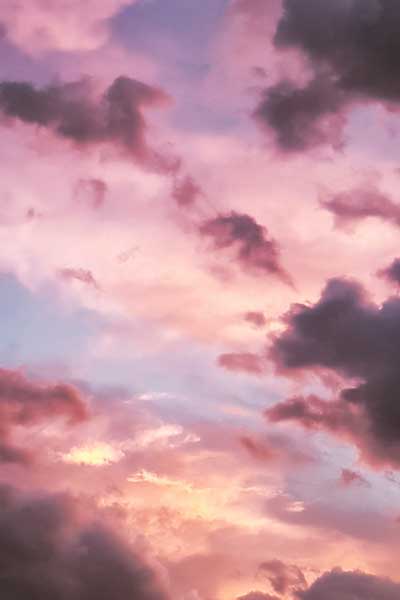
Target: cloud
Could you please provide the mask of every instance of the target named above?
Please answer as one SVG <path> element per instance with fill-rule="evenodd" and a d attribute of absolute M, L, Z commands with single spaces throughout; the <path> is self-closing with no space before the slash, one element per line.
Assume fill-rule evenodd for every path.
<path fill-rule="evenodd" d="M 274 130 L 280 147 L 288 151 L 299 151 L 318 144 L 337 142 L 337 136 L 332 136 L 333 130 L 326 131 L 323 122 L 324 116 L 344 114 L 351 103 L 377 101 L 393 106 L 400 101 L 400 88 L 397 81 L 399 62 L 400 43 L 397 33 L 400 23 L 400 7 L 396 0 L 342 0 L 325 5 L 317 0 L 284 0 L 283 12 L 276 31 L 274 40 L 276 48 L 300 50 L 308 60 L 312 73 L 309 83 L 304 86 L 282 80 L 275 86 L 266 90 L 255 114 Z"/>
<path fill-rule="evenodd" d="M 218 365 L 232 372 L 243 372 L 254 375 L 262 375 L 265 371 L 265 367 L 263 364 L 262 358 L 256 354 L 250 353 L 226 353 L 228 354 L 223 354 L 218 357 Z"/>
<path fill-rule="evenodd" d="M 265 316 L 262 312 L 255 311 L 252 311 L 245 313 L 244 318 L 245 320 L 253 325 L 258 328 L 260 328 L 264 327 L 267 323 Z"/>
<path fill-rule="evenodd" d="M 95 278 L 90 270 L 80 269 L 67 268 L 59 269 L 59 274 L 62 279 L 69 280 L 76 280 L 86 284 L 95 288 L 95 289 L 99 289 L 99 286 Z"/>
<path fill-rule="evenodd" d="M 243 596 L 238 597 L 237 600 L 279 600 L 277 596 L 272 596 L 272 595 L 261 592 L 254 591 L 247 594 Z"/>
<path fill-rule="evenodd" d="M 285 0 L 283 16 L 278 26 L 275 39 L 276 45 L 281 48 L 296 47 L 304 51 L 314 64 L 329 67 L 335 76 L 338 89 L 363 95 L 382 100 L 399 100 L 400 90 L 395 77 L 399 63 L 400 42 L 396 32 L 400 22 L 400 6 L 393 0 L 341 0 L 326 7 L 316 0 L 309 0 L 306 4 L 300 0 Z"/>
<path fill-rule="evenodd" d="M 107 42 L 110 34 L 110 27 L 109 20 L 127 5 L 131 4 L 136 0 L 102 0 L 101 5 L 95 0 L 86 0 L 85 4 L 77 0 L 71 0 L 67 3 L 51 0 L 44 2 L 40 0 L 32 0 L 28 3 L 17 0 L 6 0 L 0 4 L 0 22 L 4 27 L 7 37 L 10 41 L 24 50 L 34 54 L 49 50 L 74 51 L 87 51 L 94 50 Z"/>
<path fill-rule="evenodd" d="M 282 595 L 292 591 L 300 589 L 306 586 L 306 581 L 302 572 L 296 565 L 288 565 L 277 559 L 261 563 L 258 571 L 265 575 L 275 592 Z"/>
<path fill-rule="evenodd" d="M 347 469 L 342 469 L 340 478 L 340 482 L 345 486 L 360 485 L 369 486 L 369 485 L 365 478 L 360 474 L 354 471 Z"/>
<path fill-rule="evenodd" d="M 316 396 L 309 396 L 305 398 L 300 396 L 291 398 L 274 406 L 266 411 L 266 416 L 270 422 L 277 423 L 284 421 L 294 421 L 298 423 L 306 429 L 325 429 L 333 433 L 352 432 L 361 434 L 363 428 L 358 428 L 357 423 L 361 415 L 355 409 L 352 413 L 351 407 L 348 407 L 341 402 L 333 401 L 329 402 L 322 400 Z"/>
<path fill-rule="evenodd" d="M 347 572 L 337 569 L 323 575 L 314 582 L 308 590 L 299 592 L 296 597 L 300 600 L 338 600 L 352 600 L 358 598 L 367 598 L 371 600 L 397 600 L 400 595 L 400 585 L 388 579 L 368 575 L 360 571 Z"/>
<path fill-rule="evenodd" d="M 304 87 L 298 87 L 292 82 L 288 80 L 280 81 L 274 86 L 264 91 L 261 99 L 254 113 L 254 117 L 259 124 L 269 126 L 275 133 L 277 142 L 280 148 L 286 151 L 302 151 L 326 143 L 340 147 L 340 139 L 338 135 L 338 120 L 337 111 L 341 108 L 342 102 L 341 97 L 336 91 L 328 79 L 321 78 L 313 80 Z"/>
<path fill-rule="evenodd" d="M 30 461 L 32 455 L 23 448 L 16 448 L 11 441 L 14 429 L 18 427 L 28 427 L 54 419 L 64 419 L 71 425 L 79 423 L 89 418 L 87 408 L 77 389 L 70 385 L 61 383 L 55 384 L 45 384 L 41 382 L 28 380 L 21 372 L 4 369 L 0 369 L 0 462 L 16 462 L 25 463 Z"/>
<path fill-rule="evenodd" d="M 0 82 L 0 109 L 6 119 L 13 119 L 50 129 L 58 136 L 69 140 L 80 147 L 106 143 L 114 146 L 142 164 L 160 168 L 167 168 L 165 160 L 147 147 L 146 134 L 147 126 L 142 110 L 149 106 L 165 104 L 167 97 L 161 90 L 128 77 L 121 76 L 114 80 L 101 97 L 96 94 L 92 82 L 88 79 L 62 84 L 54 84 L 40 89 L 27 82 L 6 81 Z"/>
<path fill-rule="evenodd" d="M 7 600 L 21 600 L 28 598 L 71 600 L 105 600 L 111 597 L 117 600 L 132 598 L 136 600 L 168 600 L 168 595 L 164 590 L 155 571 L 121 539 L 98 520 L 88 521 L 79 514 L 79 508 L 70 497 L 45 495 L 28 496 L 20 493 L 13 488 L 2 485 L 0 489 L 0 535 L 2 542 L 0 557 L 0 570 L 2 574 L 2 593 Z"/>
<path fill-rule="evenodd" d="M 395 258 L 389 266 L 383 269 L 378 271 L 378 276 L 384 278 L 389 282 L 398 286 L 400 285 L 400 258 Z"/>
<path fill-rule="evenodd" d="M 252 458 L 258 461 L 279 463 L 282 465 L 298 465 L 312 462 L 313 458 L 303 448 L 299 449 L 292 439 L 288 437 L 274 435 L 260 437 L 254 435 L 248 434 L 240 436 L 239 441 L 242 446 Z"/>
<path fill-rule="evenodd" d="M 257 274 L 267 274 L 276 276 L 288 285 L 293 285 L 290 277 L 280 264 L 280 254 L 277 242 L 270 237 L 266 228 L 256 222 L 254 218 L 249 215 L 233 211 L 226 214 L 220 214 L 216 217 L 203 222 L 199 229 L 201 235 L 211 239 L 215 250 L 234 249 L 235 257 L 242 269 L 248 272 L 253 272 Z"/>
<path fill-rule="evenodd" d="M 76 194 L 78 199 L 81 199 L 89 203 L 95 209 L 101 208 L 104 204 L 108 188 L 106 182 L 98 178 L 88 178 L 84 179 L 80 179 L 77 184 L 76 189 Z"/>
<path fill-rule="evenodd" d="M 312 305 L 296 304 L 286 316 L 286 330 L 274 338 L 271 350 L 271 357 L 279 371 L 293 374 L 297 371 L 326 369 L 351 382 L 350 386 L 341 390 L 338 397 L 328 402 L 315 396 L 292 398 L 267 410 L 266 415 L 269 420 L 275 422 L 292 420 L 309 429 L 324 429 L 339 435 L 343 434 L 357 444 L 365 458 L 372 462 L 398 464 L 400 460 L 400 413 L 397 400 L 400 389 L 400 379 L 398 369 L 398 358 L 400 350 L 400 299 L 394 297 L 387 300 L 380 306 L 370 301 L 364 288 L 356 282 L 340 279 L 331 279 L 327 284 L 319 301 Z"/>
<path fill-rule="evenodd" d="M 271 444 L 261 443 L 249 436 L 242 436 L 239 440 L 241 444 L 248 452 L 251 456 L 257 460 L 269 462 L 277 459 L 277 454 L 276 449 Z"/>
<path fill-rule="evenodd" d="M 364 543 L 378 544 L 386 547 L 395 542 L 397 533 L 393 528 L 393 516 L 389 516 L 378 509 L 369 508 L 368 502 L 359 502 L 358 497 L 365 499 L 365 491 L 353 489 L 348 498 L 343 495 L 343 491 L 336 490 L 331 486 L 330 490 L 335 493 L 326 495 L 321 487 L 321 496 L 316 492 L 307 499 L 302 495 L 278 493 L 274 496 L 266 499 L 265 505 L 270 516 L 291 527 L 302 528 L 306 535 L 320 535 L 322 539 L 340 539 L 343 544 L 352 540 L 358 540 Z M 338 503 L 338 493 L 343 497 Z M 309 483 L 314 487 L 315 483 Z"/>
<path fill-rule="evenodd" d="M 393 202 L 390 198 L 373 187 L 363 187 L 335 194 L 330 197 L 320 201 L 321 206 L 330 212 L 334 217 L 336 226 L 340 228 L 352 223 L 356 223 L 368 218 L 377 218 L 390 223 L 398 227 L 400 226 L 400 205 Z"/>
<path fill-rule="evenodd" d="M 30 451 L 13 446 L 9 441 L 5 442 L 6 443 L 0 442 L 0 464 L 3 463 L 26 465 L 32 464 L 32 455 Z"/>
<path fill-rule="evenodd" d="M 201 188 L 194 180 L 191 176 L 186 176 L 180 179 L 175 179 L 173 187 L 172 196 L 176 202 L 178 206 L 183 207 L 189 207 L 193 205 L 196 201 L 203 193 Z"/>

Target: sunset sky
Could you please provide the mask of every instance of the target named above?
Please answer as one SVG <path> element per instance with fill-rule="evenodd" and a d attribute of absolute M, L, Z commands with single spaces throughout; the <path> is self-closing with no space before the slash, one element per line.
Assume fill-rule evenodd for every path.
<path fill-rule="evenodd" d="M 399 600 L 400 501 L 400 0 L 0 0 L 0 597 L 4 600 Z"/>

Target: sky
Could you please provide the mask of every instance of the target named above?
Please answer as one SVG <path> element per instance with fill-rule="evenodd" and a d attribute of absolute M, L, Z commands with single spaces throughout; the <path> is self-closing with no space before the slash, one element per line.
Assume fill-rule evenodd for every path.
<path fill-rule="evenodd" d="M 0 575 L 3 600 L 399 600 L 400 500 L 400 215 L 398 150 L 400 131 L 400 6 L 397 0 L 49 0 L 1 0 L 0 9 Z"/>

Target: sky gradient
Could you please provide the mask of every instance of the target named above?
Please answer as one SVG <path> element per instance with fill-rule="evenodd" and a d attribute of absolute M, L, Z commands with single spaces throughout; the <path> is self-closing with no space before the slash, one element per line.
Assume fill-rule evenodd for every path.
<path fill-rule="evenodd" d="M 399 247 L 400 5 L 396 0 L 40 0 L 3 0 L 0 4 L 0 326 L 0 590 L 6 600 L 400 600 L 398 557 L 400 549 L 400 251 Z"/>

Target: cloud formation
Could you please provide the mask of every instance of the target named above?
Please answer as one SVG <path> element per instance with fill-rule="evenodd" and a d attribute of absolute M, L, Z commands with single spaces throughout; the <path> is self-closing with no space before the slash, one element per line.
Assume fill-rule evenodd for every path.
<path fill-rule="evenodd" d="M 282 150 L 299 151 L 324 143 L 337 143 L 337 132 L 334 127 L 326 129 L 325 116 L 342 114 L 353 103 L 376 101 L 395 106 L 400 100 L 400 89 L 397 79 L 400 45 L 397 33 L 400 26 L 400 9 L 396 0 L 354 0 L 334 2 L 327 6 L 317 0 L 284 0 L 283 12 L 277 28 L 274 41 L 277 49 L 299 49 L 307 58 L 313 74 L 306 86 L 283 80 L 273 87 L 265 91 L 255 114 L 275 131 L 278 144 Z"/>
<path fill-rule="evenodd" d="M 378 271 L 378 276 L 385 279 L 396 286 L 400 286 L 400 258 L 395 258 L 389 266 L 385 268 Z"/>
<path fill-rule="evenodd" d="M 29 450 L 15 447 L 12 442 L 13 432 L 16 427 L 28 427 L 51 420 L 62 419 L 71 425 L 79 423 L 88 418 L 88 410 L 77 389 L 70 385 L 61 383 L 55 384 L 44 384 L 40 382 L 28 380 L 21 372 L 4 369 L 0 369 L 0 462 L 18 462 L 22 463 L 29 462 L 31 458 Z"/>
<path fill-rule="evenodd" d="M 288 420 L 295 421 L 309 429 L 325 429 L 331 432 L 350 436 L 366 457 L 373 461 L 399 464 L 400 458 L 400 413 L 397 400 L 400 389 L 400 380 L 398 370 L 398 357 L 400 350 L 400 299 L 392 297 L 379 306 L 370 301 L 364 288 L 357 282 L 333 278 L 327 284 L 319 301 L 312 305 L 295 305 L 286 317 L 286 330 L 274 339 L 271 351 L 271 357 L 279 370 L 290 372 L 310 370 L 328 369 L 354 384 L 341 390 L 338 397 L 329 402 L 313 396 L 306 398 L 292 398 L 269 409 L 266 414 L 269 420 L 275 422 Z"/>
<path fill-rule="evenodd" d="M 338 135 L 337 111 L 341 108 L 341 100 L 333 90 L 332 85 L 328 79 L 321 78 L 312 81 L 304 87 L 300 87 L 288 80 L 280 81 L 274 86 L 264 91 L 261 99 L 254 113 L 254 117 L 262 126 L 266 124 L 275 132 L 277 142 L 280 148 L 290 152 L 301 151 L 326 143 L 340 145 L 340 139 Z"/>
<path fill-rule="evenodd" d="M 252 311 L 245 313 L 244 320 L 258 328 L 262 328 L 263 327 L 267 324 L 267 320 L 264 314 L 264 313 L 257 311 Z"/>
<path fill-rule="evenodd" d="M 99 289 L 99 286 L 95 278 L 90 270 L 80 269 L 67 268 L 59 269 L 59 274 L 62 279 L 69 280 L 76 280 L 86 284 L 95 288 L 95 289 Z"/>
<path fill-rule="evenodd" d="M 196 201 L 203 193 L 201 188 L 195 181 L 191 176 L 187 176 L 175 180 L 173 185 L 172 196 L 176 202 L 178 206 L 183 207 L 189 207 L 193 205 Z"/>
<path fill-rule="evenodd" d="M 80 50 L 85 51 L 93 50 L 107 42 L 110 32 L 109 19 L 129 4 L 136 0 L 102 0 L 101 4 L 94 0 L 86 0 L 85 4 L 77 0 L 71 0 L 67 3 L 51 0 L 44 2 L 40 0 L 32 0 L 28 3 L 17 0 L 7 0 L 0 5 L 0 22 L 4 27 L 7 38 L 14 44 L 26 51 L 35 54 L 49 50 L 74 51 Z"/>
<path fill-rule="evenodd" d="M 349 469 L 342 469 L 340 478 L 340 482 L 347 487 L 354 485 L 360 485 L 369 486 L 369 485 L 365 478 L 361 474 Z"/>
<path fill-rule="evenodd" d="M 300 589 L 306 586 L 306 581 L 302 572 L 296 565 L 288 565 L 279 560 L 278 559 L 262 562 L 259 567 L 259 572 L 263 574 L 267 578 L 273 589 L 276 593 L 281 595 L 296 590 Z"/>
<path fill-rule="evenodd" d="M 157 575 L 142 558 L 115 534 L 98 521 L 87 522 L 80 517 L 76 503 L 68 496 L 36 495 L 24 495 L 11 487 L 2 485 L 0 489 L 0 535 L 2 542 L 0 565 L 2 593 L 7 600 L 22 600 L 29 598 L 72 600 L 105 600 L 112 597 L 116 600 L 126 600 L 131 597 L 137 600 L 168 600 L 168 594 L 164 591 Z"/>
<path fill-rule="evenodd" d="M 280 264 L 280 252 L 277 242 L 269 236 L 268 229 L 256 222 L 254 218 L 247 214 L 231 211 L 230 213 L 220 214 L 216 217 L 203 222 L 199 229 L 201 235 L 211 239 L 215 250 L 232 249 L 235 253 L 235 259 L 244 271 L 257 274 L 267 274 L 276 276 L 288 285 L 293 285 L 290 277 Z"/>
<path fill-rule="evenodd" d="M 77 198 L 86 201 L 95 209 L 101 208 L 104 204 L 108 189 L 106 182 L 98 178 L 86 178 L 79 180 L 76 186 L 76 192 Z"/>
<path fill-rule="evenodd" d="M 312 584 L 310 588 L 306 591 L 299 592 L 296 597 L 300 600 L 339 600 L 367 599 L 372 600 L 398 600 L 400 593 L 400 585 L 390 580 L 369 575 L 359 571 L 347 572 L 337 569 L 323 575 Z"/>
<path fill-rule="evenodd" d="M 148 106 L 165 104 L 167 97 L 161 90 L 131 78 L 122 76 L 115 79 L 100 98 L 96 94 L 91 81 L 87 79 L 63 84 L 54 84 L 40 89 L 28 82 L 4 81 L 0 83 L 0 109 L 6 119 L 15 119 L 52 130 L 56 135 L 69 140 L 80 147 L 106 143 L 112 145 L 141 163 L 161 167 L 163 160 L 148 148 L 146 137 L 147 125 L 142 111 Z"/>
<path fill-rule="evenodd" d="M 264 373 L 265 369 L 261 357 L 256 354 L 250 353 L 228 353 L 218 356 L 218 364 L 222 367 L 230 371 L 237 372 L 243 372 L 255 375 L 260 375 Z"/>
<path fill-rule="evenodd" d="M 340 192 L 320 201 L 321 206 L 327 210 L 333 215 L 336 227 L 341 228 L 353 223 L 356 223 L 368 218 L 376 218 L 391 223 L 397 227 L 400 227 L 400 206 L 394 202 L 389 197 L 373 187 L 360 187 L 344 192 Z"/>

